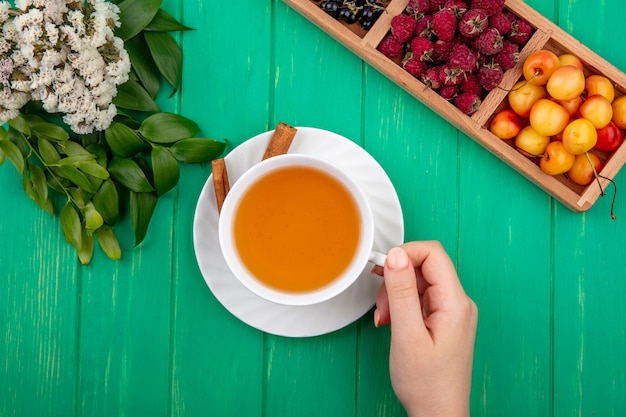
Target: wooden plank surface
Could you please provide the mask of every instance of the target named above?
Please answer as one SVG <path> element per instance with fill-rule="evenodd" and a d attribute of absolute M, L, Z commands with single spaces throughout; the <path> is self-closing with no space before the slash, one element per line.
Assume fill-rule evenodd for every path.
<path fill-rule="evenodd" d="M 626 208 L 624 172 L 617 174 L 616 221 L 609 219 L 611 189 L 585 214 L 574 213 L 531 183 L 279 0 L 243 0 L 227 8 L 210 1 L 165 0 L 162 7 L 195 30 L 178 36 L 184 55 L 183 88 L 172 97 L 159 97 L 162 107 L 198 121 L 204 136 L 230 141 L 227 152 L 254 135 L 273 128 L 278 121 L 333 130 L 365 148 L 384 168 L 397 190 L 405 218 L 405 239 L 439 239 L 450 254 L 467 291 L 480 308 L 472 393 L 472 416 L 626 416 Z M 98 253 L 90 266 L 81 267 L 62 236 L 58 217 L 49 217 L 23 194 L 20 178 L 8 161 L 0 171 L 0 416 L 314 416 L 406 416 L 393 393 L 388 374 L 389 329 L 374 329 L 371 311 L 342 330 L 312 338 L 293 339 L 265 334 L 237 320 L 219 303 L 204 282 L 193 253 L 193 215 L 200 191 L 210 173 L 210 164 L 183 166 L 179 186 L 161 199 L 145 242 L 134 250 L 130 234 L 122 238 L 123 259 L 115 263 Z M 618 46 L 625 36 L 607 28 L 621 28 L 625 6 L 620 0 L 526 1 L 531 6 L 620 69 L 626 71 L 626 57 Z"/>

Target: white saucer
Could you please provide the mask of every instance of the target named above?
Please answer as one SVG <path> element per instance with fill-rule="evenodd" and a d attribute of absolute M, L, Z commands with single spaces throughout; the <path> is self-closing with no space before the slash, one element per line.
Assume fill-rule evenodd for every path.
<path fill-rule="evenodd" d="M 360 278 L 341 295 L 322 303 L 309 306 L 286 306 L 273 303 L 259 297 L 242 285 L 229 270 L 219 248 L 218 235 L 218 220 L 212 175 L 203 186 L 196 208 L 193 233 L 195 253 L 200 270 L 209 288 L 224 307 L 235 316 L 252 327 L 271 334 L 292 337 L 316 336 L 340 329 L 361 317 L 375 304 L 376 292 L 383 279 L 371 273 L 372 264 L 366 266 Z M 334 163 L 351 175 L 362 188 L 370 202 L 375 221 L 374 250 L 386 253 L 391 248 L 403 243 L 404 236 L 403 217 L 399 201 L 393 185 L 380 165 L 363 149 L 351 141 L 337 134 L 316 128 L 299 127 L 289 152 L 310 154 Z M 260 161 L 272 135 L 273 130 L 253 137 L 231 151 L 225 158 L 231 186 L 250 166 Z"/>

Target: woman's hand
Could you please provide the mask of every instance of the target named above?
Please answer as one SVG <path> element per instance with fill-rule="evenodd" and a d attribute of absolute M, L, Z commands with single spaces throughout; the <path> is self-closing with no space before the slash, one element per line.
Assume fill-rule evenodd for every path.
<path fill-rule="evenodd" d="M 469 400 L 471 385 L 473 354 L 478 314 L 476 305 L 464 292 L 453 264 L 441 244 L 435 241 L 420 241 L 405 244 L 389 251 L 384 268 L 376 267 L 375 272 L 384 276 L 384 282 L 377 293 L 377 307 L 374 313 L 375 326 L 381 326 L 391 322 L 390 375 L 393 389 L 410 416 L 455 417 L 469 416 Z"/>

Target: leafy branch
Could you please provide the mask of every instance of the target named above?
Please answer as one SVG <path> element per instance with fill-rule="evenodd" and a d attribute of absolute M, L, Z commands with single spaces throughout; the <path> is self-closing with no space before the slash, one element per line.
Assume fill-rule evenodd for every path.
<path fill-rule="evenodd" d="M 65 240 L 74 247 L 81 264 L 88 264 L 92 259 L 96 243 L 109 258 L 116 260 L 121 257 L 121 249 L 114 229 L 124 214 L 123 210 L 128 207 L 136 246 L 144 240 L 158 199 L 177 185 L 180 177 L 180 163 L 204 163 L 216 158 L 225 150 L 226 142 L 199 137 L 200 129 L 196 123 L 182 116 L 161 111 L 155 100 L 159 95 L 163 79 L 171 86 L 173 95 L 180 88 L 182 76 L 182 52 L 170 32 L 191 30 L 160 8 L 162 0 L 125 0 L 117 2 L 121 25 L 115 29 L 115 36 L 122 39 L 131 63 L 128 81 L 118 86 L 113 102 L 117 108 L 117 115 L 105 130 L 78 134 L 68 127 L 60 113 L 47 112 L 40 101 L 32 100 L 20 109 L 19 114 L 8 122 L 7 128 L 0 128 L 0 166 L 8 159 L 21 176 L 25 194 L 48 213 L 55 214 L 52 196 L 57 195 L 64 202 L 58 211 Z"/>

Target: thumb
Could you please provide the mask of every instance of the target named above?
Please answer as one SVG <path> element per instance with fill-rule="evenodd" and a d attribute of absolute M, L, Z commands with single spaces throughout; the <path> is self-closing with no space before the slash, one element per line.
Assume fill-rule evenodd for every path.
<path fill-rule="evenodd" d="M 415 271 L 407 253 L 403 248 L 397 247 L 392 249 L 388 252 L 384 272 L 384 282 L 387 294 L 390 318 L 392 326 L 392 335 L 397 338 L 409 338 L 414 341 L 416 337 L 422 336 L 421 332 L 427 332 L 424 325 Z"/>

